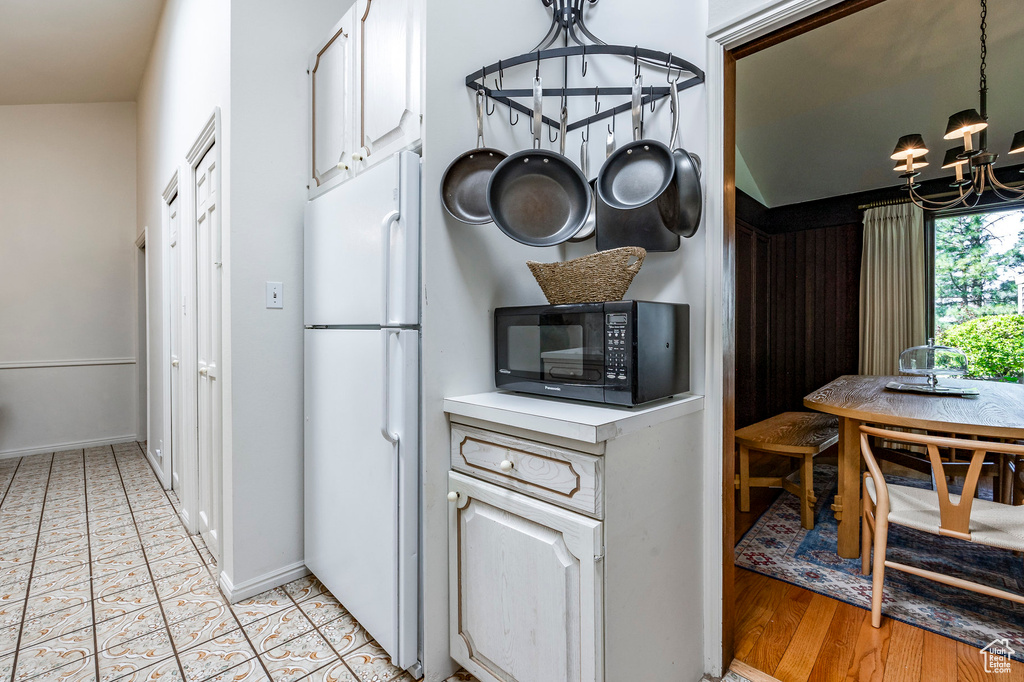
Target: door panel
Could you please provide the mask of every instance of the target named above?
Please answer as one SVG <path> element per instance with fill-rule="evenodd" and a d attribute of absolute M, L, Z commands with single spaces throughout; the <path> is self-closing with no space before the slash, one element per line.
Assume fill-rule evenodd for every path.
<path fill-rule="evenodd" d="M 369 152 L 369 162 L 405 148 L 419 139 L 421 122 L 420 13 L 420 0 L 359 0 L 357 7 L 359 26 L 361 143 L 364 153 Z"/>
<path fill-rule="evenodd" d="M 369 632 L 402 668 L 413 665 L 417 660 L 418 434 L 418 333 L 414 331 L 314 329 L 305 331 L 305 556 L 307 566 Z"/>
<path fill-rule="evenodd" d="M 312 181 L 310 189 L 314 196 L 325 188 L 352 176 L 351 163 L 356 140 L 355 71 L 355 8 L 353 5 L 334 29 L 330 37 L 314 55 L 310 65 L 312 125 Z"/>
<path fill-rule="evenodd" d="M 452 657 L 482 682 L 597 682 L 603 679 L 601 619 L 602 564 L 602 523 L 456 473 L 449 474 L 450 490 L 459 494 L 456 502 L 451 505 L 449 514 L 451 646 Z"/>
<path fill-rule="evenodd" d="M 395 230 L 394 219 L 399 214 L 399 158 L 395 157 L 307 203 L 305 222 L 305 276 L 304 299 L 305 325 L 384 325 L 384 235 L 393 235 Z"/>
<path fill-rule="evenodd" d="M 221 346 L 221 246 L 219 199 L 220 171 L 218 164 L 219 156 L 216 143 L 202 159 L 196 169 L 195 197 L 196 201 L 196 254 L 198 381 L 198 488 L 199 498 L 198 517 L 200 533 L 215 557 L 219 557 L 220 542 L 222 413 L 222 382 L 220 374 Z"/>
<path fill-rule="evenodd" d="M 181 379 L 182 343 L 182 318 L 185 313 L 185 303 L 182 288 L 182 249 L 180 235 L 179 195 L 175 195 L 168 205 L 169 272 L 170 288 L 168 295 L 171 307 L 170 322 L 170 355 L 171 369 L 170 373 L 171 417 L 171 440 L 167 447 L 170 457 L 171 488 L 180 498 L 182 479 L 181 397 L 182 383 Z"/>

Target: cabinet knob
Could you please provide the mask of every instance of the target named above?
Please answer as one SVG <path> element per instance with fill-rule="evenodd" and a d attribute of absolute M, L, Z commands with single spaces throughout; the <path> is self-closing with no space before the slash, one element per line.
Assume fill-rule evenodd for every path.
<path fill-rule="evenodd" d="M 344 171 L 349 169 L 349 167 L 346 163 L 342 161 L 337 164 L 337 169 L 340 170 Z"/>
<path fill-rule="evenodd" d="M 366 146 L 362 146 L 356 153 L 353 153 L 352 158 L 355 161 L 361 161 L 366 159 L 370 154 L 370 150 Z"/>
<path fill-rule="evenodd" d="M 179 360 L 175 359 L 171 361 L 171 366 L 174 367 L 178 367 L 179 365 Z"/>
<path fill-rule="evenodd" d="M 500 462 L 499 468 L 504 472 L 510 472 L 514 467 L 514 463 L 509 460 L 504 460 Z"/>
<path fill-rule="evenodd" d="M 199 369 L 199 374 L 202 376 L 208 376 L 209 372 L 209 370 L 207 367 L 203 367 Z"/>
<path fill-rule="evenodd" d="M 459 498 L 459 493 L 454 491 L 452 491 L 448 493 L 447 498 L 450 502 L 457 502 Z"/>

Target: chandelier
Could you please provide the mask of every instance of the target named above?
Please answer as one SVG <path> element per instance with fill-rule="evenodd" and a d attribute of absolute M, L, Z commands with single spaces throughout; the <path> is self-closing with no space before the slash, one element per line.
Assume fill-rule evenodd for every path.
<path fill-rule="evenodd" d="M 921 134 L 904 135 L 900 138 L 891 156 L 896 163 L 894 171 L 903 171 L 899 177 L 907 180 L 901 189 L 907 192 L 912 202 L 923 209 L 934 210 L 976 206 L 988 188 L 1001 200 L 1007 202 L 1024 201 L 1024 189 L 1016 189 L 1003 184 L 997 179 L 994 168 L 997 154 L 988 151 L 987 82 L 986 76 L 987 36 L 987 0 L 981 0 L 980 83 L 980 110 L 966 109 L 950 116 L 943 140 L 962 140 L 962 144 L 948 149 L 945 153 L 941 169 L 955 169 L 956 179 L 950 186 L 956 190 L 957 196 L 949 201 L 941 202 L 929 200 L 919 194 L 920 183 L 914 181 L 920 174 L 919 169 L 928 165 L 925 155 L 928 151 Z M 1024 129 L 1014 134 L 1009 154 L 1024 153 Z M 974 134 L 979 134 L 979 144 L 976 148 L 973 143 Z"/>

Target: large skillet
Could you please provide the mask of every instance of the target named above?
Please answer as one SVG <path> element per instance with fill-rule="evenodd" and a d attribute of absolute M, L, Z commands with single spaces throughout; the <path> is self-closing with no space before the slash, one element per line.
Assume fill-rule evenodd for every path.
<path fill-rule="evenodd" d="M 477 225 L 484 224 L 491 221 L 486 198 L 487 184 L 493 170 L 507 155 L 499 150 L 486 147 L 484 142 L 483 127 L 484 94 L 481 90 L 476 92 L 477 148 L 463 153 L 452 162 L 445 171 L 441 184 L 442 205 L 451 216 L 464 223 Z"/>
<path fill-rule="evenodd" d="M 518 152 L 509 156 L 494 169 L 487 186 L 487 205 L 492 219 L 502 232 L 516 241 L 532 246 L 549 246 L 561 243 L 578 233 L 587 220 L 593 200 L 588 182 L 581 170 L 562 154 L 540 148 L 543 93 L 540 76 L 534 80 L 534 102 L 533 149 Z M 562 120 L 561 143 L 564 151 L 565 129 L 563 110 Z"/>
<path fill-rule="evenodd" d="M 639 76 L 634 79 L 632 91 L 632 113 L 633 141 L 616 150 L 604 163 L 597 178 L 596 191 L 602 202 L 612 208 L 623 211 L 641 208 L 657 202 L 659 210 L 668 211 L 674 203 L 670 188 L 675 170 L 675 161 L 669 148 L 663 143 L 649 139 L 641 139 L 641 126 L 640 117 L 642 105 L 641 94 L 642 86 Z"/>

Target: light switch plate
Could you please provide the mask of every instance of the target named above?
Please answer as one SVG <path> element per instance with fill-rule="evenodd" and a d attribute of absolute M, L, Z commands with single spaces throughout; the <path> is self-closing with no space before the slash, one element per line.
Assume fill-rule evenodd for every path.
<path fill-rule="evenodd" d="M 266 282 L 266 308 L 271 309 L 279 309 L 283 308 L 283 284 L 280 282 Z"/>

